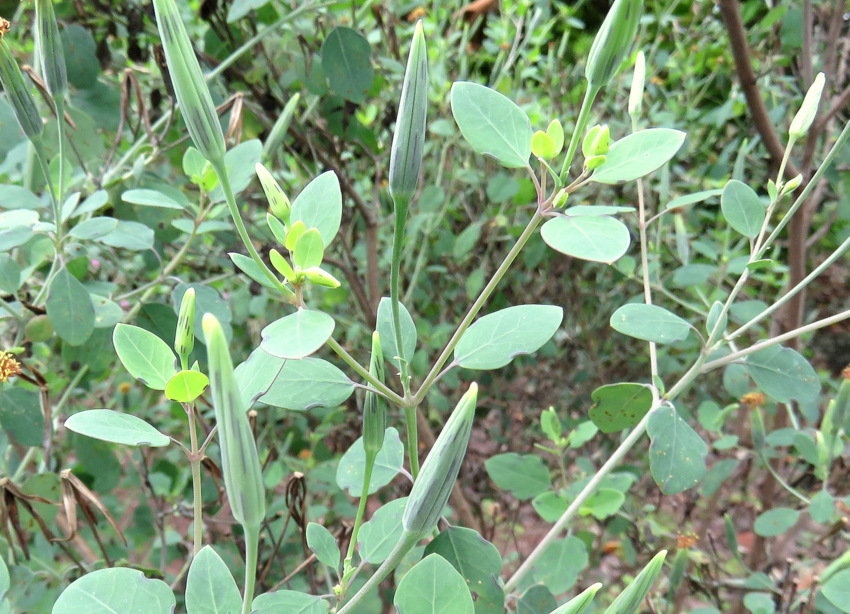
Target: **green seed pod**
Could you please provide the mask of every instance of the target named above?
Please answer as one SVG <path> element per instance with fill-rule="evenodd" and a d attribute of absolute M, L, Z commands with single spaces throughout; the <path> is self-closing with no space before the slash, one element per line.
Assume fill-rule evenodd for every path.
<path fill-rule="evenodd" d="M 373 392 L 367 392 L 364 403 L 363 430 L 363 442 L 366 455 L 376 454 L 382 449 L 386 427 L 386 402 L 384 398 Z M 384 365 L 382 349 L 379 334 L 375 330 L 372 337 L 372 350 L 370 364 L 370 374 L 383 384 L 384 380 Z"/>
<path fill-rule="evenodd" d="M 423 464 L 409 496 L 402 518 L 402 524 L 404 531 L 412 535 L 424 536 L 434 529 L 450 496 L 462 462 L 465 455 L 474 418 L 478 387 L 476 383 L 472 383 L 469 389 L 461 399 L 447 422 Z"/>
<path fill-rule="evenodd" d="M 34 100 L 17 63 L 5 39 L 0 39 L 0 80 L 6 93 L 7 98 L 11 104 L 16 118 L 27 138 L 34 143 L 40 141 L 43 130 L 43 123 Z"/>
<path fill-rule="evenodd" d="M 189 133 L 195 146 L 210 162 L 222 164 L 226 148 L 221 127 L 211 96 L 180 14 L 173 0 L 153 0 L 159 30 L 168 68 L 176 97 Z"/>
<path fill-rule="evenodd" d="M 40 61 L 42 74 L 48 90 L 53 98 L 62 98 L 67 92 L 67 76 L 63 46 L 60 38 L 52 0 L 35 0 L 35 43 Z"/>
<path fill-rule="evenodd" d="M 815 119 L 825 83 L 825 76 L 822 71 L 815 78 L 807 93 L 801 106 L 791 123 L 789 129 L 789 137 L 793 142 L 804 136 Z"/>
<path fill-rule="evenodd" d="M 175 336 L 175 349 L 183 362 L 185 367 L 185 363 L 194 348 L 195 289 L 190 288 L 185 291 L 181 302 Z"/>
<path fill-rule="evenodd" d="M 631 87 L 628 108 L 628 112 L 631 117 L 636 119 L 640 115 L 645 84 L 645 57 L 643 51 L 639 51 L 637 55 Z"/>
<path fill-rule="evenodd" d="M 428 75 L 428 61 L 422 23 L 421 19 L 416 25 L 402 88 L 397 121 L 391 148 L 389 175 L 388 181 L 390 194 L 397 205 L 401 200 L 408 204 L 416 191 L 426 134 Z"/>
<path fill-rule="evenodd" d="M 585 72 L 589 88 L 597 89 L 606 85 L 614 75 L 634 42 L 642 9 L 643 0 L 615 0 L 593 42 L 589 54 Z"/>
<path fill-rule="evenodd" d="M 274 216 L 281 220 L 286 226 L 290 225 L 291 204 L 287 196 L 268 170 L 262 164 L 258 163 L 255 166 L 255 171 L 258 177 L 269 204 L 269 208 Z"/>
<path fill-rule="evenodd" d="M 265 517 L 265 492 L 257 450 L 239 388 L 235 381 L 232 363 L 224 333 L 217 319 L 212 314 L 206 313 L 203 318 L 202 325 L 206 341 L 210 387 L 215 414 L 222 461 L 222 471 L 226 489 L 234 518 L 245 527 L 257 529 Z"/>

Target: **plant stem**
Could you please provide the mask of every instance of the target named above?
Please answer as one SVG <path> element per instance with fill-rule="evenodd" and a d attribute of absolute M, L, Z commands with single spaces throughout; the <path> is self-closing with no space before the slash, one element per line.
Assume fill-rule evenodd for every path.
<path fill-rule="evenodd" d="M 349 613 L 356 607 L 358 603 L 383 581 L 402 559 L 419 540 L 420 536 L 404 532 L 388 557 L 373 574 L 369 579 L 336 614 L 344 614 Z"/>
<path fill-rule="evenodd" d="M 371 479 L 377 453 L 366 453 L 366 463 L 364 473 L 363 487 L 347 552 L 344 560 L 343 575 L 341 583 L 341 596 L 344 597 L 346 593 L 348 581 L 350 576 L 354 571 L 351 567 L 351 562 L 365 511 Z"/>
<path fill-rule="evenodd" d="M 342 347 L 336 340 L 332 337 L 328 339 L 327 344 L 340 358 L 377 391 L 395 404 L 401 407 L 406 406 L 408 403 L 405 399 L 393 391 L 387 386 L 376 378 Z"/>
<path fill-rule="evenodd" d="M 194 518 L 193 529 L 193 557 L 198 555 L 203 541 L 203 511 L 201 469 L 201 459 L 203 455 L 199 453 L 195 419 L 195 403 L 185 403 L 184 407 L 187 413 L 190 435 L 190 462 L 193 486 L 193 514 Z"/>
<path fill-rule="evenodd" d="M 404 407 L 407 432 L 408 453 L 412 478 L 415 482 L 419 472 L 418 431 L 417 417 L 418 405 L 411 406 L 409 405 Z"/>
<path fill-rule="evenodd" d="M 440 355 L 433 365 L 419 389 L 413 397 L 412 404 L 419 405 L 438 376 L 452 352 L 480 310 L 487 301 L 512 264 L 515 259 L 533 234 L 537 227 L 545 217 L 538 209 L 520 236 L 505 258 L 469 309 Z"/>
<path fill-rule="evenodd" d="M 64 201 L 64 173 L 65 165 L 64 154 L 66 131 L 64 113 L 65 108 L 64 99 L 61 95 L 54 98 L 57 115 L 59 164 L 58 169 L 59 174 L 56 201 L 56 217 L 55 221 L 56 227 L 55 231 L 57 248 L 61 248 L 62 236 L 62 208 Z"/>
<path fill-rule="evenodd" d="M 290 303 L 295 297 L 295 293 L 280 282 L 276 275 L 272 272 L 259 255 L 250 238 L 241 217 L 230 183 L 224 159 L 210 161 L 216 173 L 225 196 L 228 207 L 241 240 L 255 263 L 263 273 L 284 296 Z"/>
<path fill-rule="evenodd" d="M 248 614 L 251 612 L 256 580 L 256 573 L 260 530 L 260 526 L 243 526 L 246 548 L 245 573 L 245 581 L 242 614 Z"/>
<path fill-rule="evenodd" d="M 568 149 L 561 171 L 561 178 L 562 184 L 567 184 L 567 174 L 580 141 L 583 138 L 584 130 L 588 121 L 590 111 L 593 103 L 601 88 L 598 86 L 592 89 L 587 88 L 571 139 Z"/>

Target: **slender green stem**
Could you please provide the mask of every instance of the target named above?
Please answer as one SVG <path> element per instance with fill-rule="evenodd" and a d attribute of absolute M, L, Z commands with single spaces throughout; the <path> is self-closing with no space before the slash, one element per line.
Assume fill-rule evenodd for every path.
<path fill-rule="evenodd" d="M 203 504 L 202 495 L 201 462 L 203 454 L 199 453 L 195 417 L 195 403 L 185 403 L 184 407 L 186 411 L 189 425 L 190 437 L 190 462 L 193 486 L 193 514 L 194 518 L 193 529 L 193 556 L 197 556 L 202 546 L 203 538 Z"/>
<path fill-rule="evenodd" d="M 337 614 L 344 614 L 349 613 L 356 607 L 358 603 L 380 584 L 410 550 L 419 540 L 420 536 L 414 535 L 404 532 L 390 554 L 387 558 L 360 589 L 352 597 L 342 608 L 337 611 Z"/>
<path fill-rule="evenodd" d="M 736 338 L 757 323 L 773 313 L 794 296 L 808 286 L 816 277 L 850 249 L 850 237 L 848 237 L 828 258 L 795 286 L 787 292 L 769 307 L 752 319 L 733 332 L 726 336 L 726 340 L 731 340 Z"/>
<path fill-rule="evenodd" d="M 561 179 L 562 183 L 566 183 L 568 171 L 578 147 L 579 143 L 583 137 L 585 128 L 588 121 L 591 108 L 593 103 L 601 88 L 598 86 L 594 88 L 587 88 L 571 139 L 561 171 Z"/>
<path fill-rule="evenodd" d="M 401 255 L 405 228 L 410 199 L 402 196 L 396 196 L 394 200 L 395 210 L 395 217 L 394 236 L 392 254 L 390 291 L 391 297 L 391 306 L 395 341 L 401 380 L 404 396 L 408 397 L 410 383 L 408 364 L 403 353 L 402 334 L 400 322 L 400 271 Z"/>
<path fill-rule="evenodd" d="M 358 535 L 362 522 L 366 506 L 368 499 L 369 487 L 377 453 L 367 453 L 364 474 L 363 487 L 347 552 L 344 560 L 343 577 L 341 584 L 341 595 L 344 599 L 347 589 L 347 584 L 350 576 L 354 570 L 351 566 Z"/>
<path fill-rule="evenodd" d="M 704 367 L 704 371 L 708 371 L 732 363 L 753 353 L 774 345 L 779 344 L 824 327 L 829 326 L 850 318 L 850 308 L 830 317 L 819 320 L 803 326 L 778 336 L 761 341 L 749 347 L 729 354 L 721 358 L 706 363 Z"/>
<path fill-rule="evenodd" d="M 377 391 L 389 400 L 400 407 L 407 406 L 408 402 L 403 398 L 377 379 L 341 346 L 336 340 L 331 337 L 326 343 L 340 358 Z"/>
<path fill-rule="evenodd" d="M 65 148 L 66 130 L 64 114 L 65 110 L 64 98 L 61 95 L 54 98 L 57 115 L 58 137 L 58 152 L 59 157 L 58 172 L 59 173 L 57 194 L 56 217 L 55 221 L 56 227 L 56 241 L 57 247 L 61 247 L 62 237 L 62 208 L 64 201 L 64 179 L 65 163 L 64 154 Z"/>
<path fill-rule="evenodd" d="M 652 305 L 652 295 L 651 282 L 649 276 L 649 268 L 647 227 L 643 183 L 642 179 L 637 179 L 637 187 L 639 210 L 639 234 L 641 254 L 641 265 L 645 304 Z M 653 385 L 655 385 L 655 379 L 658 375 L 657 348 L 655 342 L 649 342 L 650 365 Z"/>
<path fill-rule="evenodd" d="M 249 614 L 251 611 L 256 582 L 256 576 L 259 542 L 260 530 L 260 526 L 243 526 L 246 548 L 245 575 L 245 581 L 242 614 Z"/>
<path fill-rule="evenodd" d="M 29 447 L 18 465 L 14 473 L 10 478 L 12 482 L 16 482 L 21 476 L 35 455 L 39 452 L 40 448 L 33 446 L 34 447 Z"/>
<path fill-rule="evenodd" d="M 795 489 L 783 478 L 779 475 L 768 460 L 764 456 L 760 451 L 757 456 L 761 460 L 763 464 L 777 481 L 784 489 L 807 505 L 810 505 L 810 499 L 806 497 L 801 493 Z"/>
<path fill-rule="evenodd" d="M 408 451 L 411 473 L 414 480 L 418 477 L 419 469 L 418 426 L 417 421 L 418 405 L 413 406 L 406 406 L 404 409 L 407 429 Z"/>
<path fill-rule="evenodd" d="M 255 263 L 263 273 L 284 296 L 289 302 L 295 298 L 295 293 L 280 282 L 276 275 L 272 272 L 259 255 L 250 238 L 241 217 L 230 183 L 224 159 L 210 161 L 217 175 L 233 220 L 241 240 Z"/>
<path fill-rule="evenodd" d="M 544 218 L 544 214 L 537 210 L 520 236 L 505 258 L 469 309 L 440 355 L 434 363 L 422 384 L 412 399 L 412 405 L 419 405 L 438 376 L 446 362 L 463 335 L 509 269 L 515 259 L 531 237 L 540 223 Z"/>
<path fill-rule="evenodd" d="M 842 131 L 823 161 L 790 208 L 776 227 L 767 238 L 752 259 L 760 259 L 775 240 L 778 235 L 790 221 L 791 218 L 803 203 L 831 165 L 838 153 L 846 143 L 850 135 L 850 122 L 847 122 Z"/>

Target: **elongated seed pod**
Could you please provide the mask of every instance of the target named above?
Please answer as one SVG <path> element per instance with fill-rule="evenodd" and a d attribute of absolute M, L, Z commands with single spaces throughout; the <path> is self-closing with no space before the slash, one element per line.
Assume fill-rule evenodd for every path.
<path fill-rule="evenodd" d="M 186 125 L 195 147 L 212 163 L 222 163 L 226 149 L 222 129 L 208 88 L 202 73 L 193 48 L 174 0 L 153 0 L 156 17 L 168 68 L 176 97 Z"/>
<path fill-rule="evenodd" d="M 645 76 L 646 72 L 645 63 L 645 56 L 643 51 L 639 51 L 636 58 L 634 72 L 630 92 L 628 107 L 628 112 L 631 117 L 635 119 L 640 115 L 645 85 Z"/>
<path fill-rule="evenodd" d="M 263 157 L 265 158 L 276 152 L 286 134 L 300 99 L 300 93 L 295 93 L 286 104 L 283 110 L 273 126 L 266 141 L 263 145 Z"/>
<path fill-rule="evenodd" d="M 52 0 L 35 0 L 35 43 L 39 55 L 43 78 L 50 94 L 55 98 L 63 97 L 67 92 L 67 74 L 63 46 L 60 38 Z"/>
<path fill-rule="evenodd" d="M 5 39 L 0 39 L 0 79 L 16 118 L 27 138 L 34 143 L 40 141 L 43 130 L 43 124 L 34 100 L 17 63 Z"/>
<path fill-rule="evenodd" d="M 195 307 L 195 292 L 194 288 L 189 288 L 185 292 L 182 298 L 178 318 L 178 322 L 175 335 L 175 350 L 184 362 L 189 356 L 194 348 L 194 329 Z"/>
<path fill-rule="evenodd" d="M 401 201 L 409 203 L 415 193 L 421 164 L 426 133 L 428 74 L 428 59 L 421 19 L 416 25 L 403 83 L 396 126 L 391 147 L 390 164 L 388 181 L 390 194 L 395 202 Z"/>
<path fill-rule="evenodd" d="M 363 430 L 363 443 L 366 454 L 376 454 L 382 449 L 386 427 L 386 402 L 384 398 L 373 392 L 367 392 L 364 403 Z M 372 337 L 372 351 L 370 363 L 370 374 L 383 384 L 384 380 L 384 362 L 379 333 L 375 330 Z"/>
<path fill-rule="evenodd" d="M 245 527 L 259 528 L 265 515 L 265 492 L 256 445 L 238 387 L 234 378 L 232 363 L 224 333 L 217 319 L 212 314 L 206 313 L 202 321 L 207 349 L 210 386 L 218 431 L 218 438 L 221 451 L 222 469 L 225 485 L 234 518 Z"/>
<path fill-rule="evenodd" d="M 585 72 L 588 84 L 591 89 L 603 87 L 611 80 L 634 42 L 642 9 L 643 0 L 615 0 L 593 42 L 589 54 Z"/>
<path fill-rule="evenodd" d="M 478 388 L 476 383 L 472 383 L 456 407 L 443 429 L 422 466 L 411 491 L 402 516 L 403 530 L 410 534 L 424 536 L 435 528 L 451 493 L 467 448 L 475 412 Z"/>

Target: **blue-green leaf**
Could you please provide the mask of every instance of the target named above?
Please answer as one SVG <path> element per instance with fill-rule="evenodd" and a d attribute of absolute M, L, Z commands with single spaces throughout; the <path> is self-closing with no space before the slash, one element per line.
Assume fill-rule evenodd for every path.
<path fill-rule="evenodd" d="M 94 307 L 90 296 L 80 281 L 69 272 L 66 268 L 62 268 L 50 284 L 46 306 L 48 316 L 57 334 L 68 344 L 74 346 L 80 345 L 88 339 L 94 329 L 95 321 Z"/>
<path fill-rule="evenodd" d="M 284 317 L 266 326 L 262 331 L 262 337 L 261 348 L 268 353 L 279 358 L 288 359 L 300 359 L 310 355 L 322 347 L 332 334 L 336 323 L 331 316 L 322 312 L 304 309 Z"/>
<path fill-rule="evenodd" d="M 52 609 L 52 614 L 172 614 L 176 605 L 174 594 L 166 583 L 160 580 L 146 578 L 141 571 L 124 567 L 106 568 L 86 574 L 69 585 L 58 598 Z"/>
<path fill-rule="evenodd" d="M 610 319 L 610 325 L 620 333 L 636 338 L 661 344 L 666 344 L 681 340 L 687 337 L 691 327 L 687 321 L 659 306 L 640 303 L 631 303 L 618 308 L 612 315 Z"/>
<path fill-rule="evenodd" d="M 653 172 L 665 164 L 679 151 L 687 134 L 678 130 L 663 128 L 654 128 L 637 131 L 615 142 L 608 151 L 606 163 L 592 174 L 591 180 L 602 183 L 614 184 L 632 181 Z"/>
<path fill-rule="evenodd" d="M 325 249 L 332 242 L 340 227 L 342 211 L 342 199 L 339 181 L 336 174 L 332 171 L 328 171 L 315 178 L 305 187 L 292 204 L 290 219 L 293 224 L 297 221 L 302 221 L 307 229 L 316 228 L 320 232 Z"/>
<path fill-rule="evenodd" d="M 817 374 L 805 358 L 793 349 L 774 345 L 748 355 L 745 364 L 752 378 L 762 391 L 779 402 L 788 403 L 794 400 L 805 402 L 814 400 L 820 392 L 821 385 Z"/>
<path fill-rule="evenodd" d="M 759 233 L 764 222 L 766 214 L 766 209 L 755 192 L 747 185 L 737 180 L 730 180 L 723 189 L 721 200 L 721 208 L 724 218 L 734 230 L 749 238 L 755 238 Z"/>
<path fill-rule="evenodd" d="M 159 447 L 166 446 L 171 442 L 170 438 L 137 416 L 106 409 L 84 410 L 70 416 L 64 423 L 65 428 L 83 435 L 108 442 L 134 446 L 144 446 Z"/>
<path fill-rule="evenodd" d="M 624 255 L 630 246 L 631 238 L 629 231 L 625 224 L 610 216 L 572 215 L 574 216 L 558 216 L 546 222 L 541 229 L 541 237 L 552 249 L 572 257 L 595 262 L 613 263 Z"/>
<path fill-rule="evenodd" d="M 702 479 L 706 472 L 705 461 L 708 451 L 708 447 L 698 434 L 682 419 L 671 405 L 665 405 L 656 409 L 650 414 L 647 426 L 647 430 L 651 440 L 650 453 L 650 469 L 653 477 L 664 494 L 675 494 L 696 486 Z"/>
<path fill-rule="evenodd" d="M 475 610 L 470 592 L 463 578 L 449 562 L 437 554 L 431 554 L 418 563 L 404 576 L 399 584 L 394 597 L 394 603 L 399 612 L 405 614 L 433 614 L 437 612 L 444 614 L 474 614 Z"/>
<path fill-rule="evenodd" d="M 241 610 L 242 602 L 239 590 L 226 564 L 211 546 L 207 545 L 202 548 L 192 561 L 187 577 L 185 599 L 187 614 L 235 614 Z"/>

